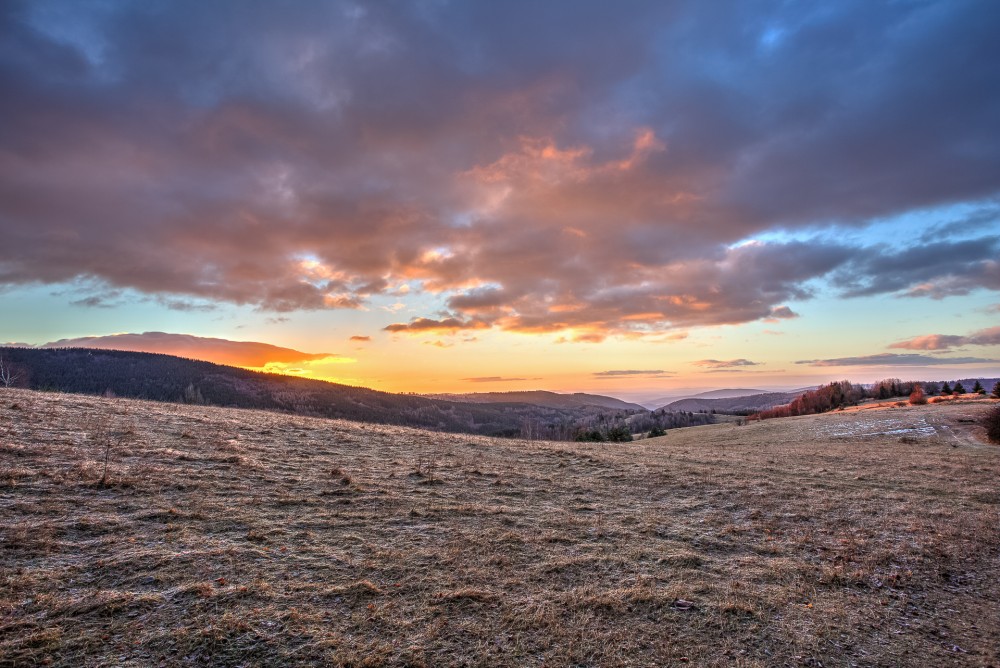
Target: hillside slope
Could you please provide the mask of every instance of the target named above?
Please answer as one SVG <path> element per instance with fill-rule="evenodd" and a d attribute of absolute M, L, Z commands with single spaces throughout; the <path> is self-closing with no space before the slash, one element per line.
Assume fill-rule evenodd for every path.
<path fill-rule="evenodd" d="M 752 412 L 786 404 L 800 394 L 799 392 L 774 392 L 725 398 L 690 398 L 672 402 L 663 407 L 663 410 L 671 411 L 708 412 L 714 411 L 720 413 L 743 413 Z"/>
<path fill-rule="evenodd" d="M 0 389 L 0 663 L 13 666 L 150 665 L 386 665 L 390 666 L 735 665 L 984 666 L 1000 662 L 1000 448 L 982 445 L 970 426 L 983 406 L 956 402 L 922 407 L 839 413 L 673 431 L 664 437 L 615 446 L 498 440 L 261 412 Z"/>
<path fill-rule="evenodd" d="M 619 410 L 642 411 L 646 410 L 643 406 L 607 396 L 582 393 L 574 393 L 570 394 L 539 390 L 521 391 L 448 394 L 444 393 L 423 395 L 432 398 L 467 403 L 526 403 L 546 407 L 563 408 L 598 407 Z"/>
<path fill-rule="evenodd" d="M 20 373 L 19 384 L 27 388 L 91 394 L 108 393 L 123 397 L 285 411 L 299 414 L 497 436 L 518 436 L 528 427 L 534 437 L 572 439 L 577 431 L 590 428 L 594 422 L 611 423 L 625 419 L 632 411 L 586 405 L 541 406 L 525 403 L 484 404 L 437 400 L 410 394 L 396 394 L 310 379 L 264 373 L 159 354 L 89 349 L 46 349 L 0 348 L 5 362 Z"/>

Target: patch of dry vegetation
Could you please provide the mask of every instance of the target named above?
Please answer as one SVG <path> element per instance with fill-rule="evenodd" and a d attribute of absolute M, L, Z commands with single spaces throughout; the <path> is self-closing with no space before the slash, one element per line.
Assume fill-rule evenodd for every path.
<path fill-rule="evenodd" d="M 579 444 L 507 441 L 264 413 L 0 390 L 0 666 L 161 665 L 741 665 L 996 665 L 1000 658 L 1000 449 L 984 444 L 979 420 L 987 405 L 953 403 L 882 410 L 905 426 L 868 435 L 863 423 L 876 413 L 859 411 L 680 430 L 631 444 Z"/>

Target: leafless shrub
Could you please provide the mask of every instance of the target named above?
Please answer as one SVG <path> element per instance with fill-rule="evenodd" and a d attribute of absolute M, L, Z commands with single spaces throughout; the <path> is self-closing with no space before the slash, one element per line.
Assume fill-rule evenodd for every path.
<path fill-rule="evenodd" d="M 100 448 L 103 467 L 102 474 L 98 483 L 99 487 L 109 487 L 109 470 L 113 453 L 119 453 L 127 446 L 136 441 L 137 431 L 134 420 L 130 418 L 127 410 L 111 419 L 95 421 L 91 423 L 89 438 Z"/>
<path fill-rule="evenodd" d="M 0 356 L 0 385 L 7 388 L 14 386 L 21 374 L 13 369 L 12 365 L 8 362 L 4 361 L 2 356 Z"/>
<path fill-rule="evenodd" d="M 983 419 L 983 425 L 987 431 L 987 436 L 991 442 L 1000 443 L 1000 405 L 992 407 Z"/>

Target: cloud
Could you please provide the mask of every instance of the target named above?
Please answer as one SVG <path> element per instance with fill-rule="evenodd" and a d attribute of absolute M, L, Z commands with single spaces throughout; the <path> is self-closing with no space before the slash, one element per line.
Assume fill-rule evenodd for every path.
<path fill-rule="evenodd" d="M 260 368 L 270 364 L 286 364 L 320 360 L 339 357 L 328 353 L 308 353 L 264 343 L 201 337 L 191 335 L 156 332 L 130 333 L 63 339 L 43 344 L 40 348 L 65 348 L 74 347 L 159 353 L 235 366 Z"/>
<path fill-rule="evenodd" d="M 428 332 L 453 332 L 461 330 L 481 329 L 489 327 L 485 322 L 473 320 L 464 321 L 454 317 L 450 317 L 439 320 L 420 317 L 413 320 L 409 323 L 402 323 L 390 324 L 382 329 L 393 333 L 406 332 L 411 333 Z"/>
<path fill-rule="evenodd" d="M 607 370 L 609 371 L 593 372 L 591 376 L 600 377 L 634 377 L 639 376 L 656 377 L 675 373 L 674 372 L 662 370 Z"/>
<path fill-rule="evenodd" d="M 0 97 L 4 103 L 0 142 L 0 285 L 59 284 L 85 279 L 107 290 L 134 290 L 182 311 L 235 303 L 271 312 L 364 308 L 376 296 L 398 295 L 422 317 L 386 328 L 393 332 L 481 329 L 560 334 L 571 341 L 598 342 L 611 335 L 660 337 L 673 330 L 795 317 L 788 304 L 808 299 L 827 284 L 852 296 L 887 294 L 937 299 L 1000 286 L 998 237 L 956 238 L 998 223 L 987 205 L 966 228 L 946 224 L 931 238 L 912 237 L 892 246 L 864 245 L 838 233 L 884 218 L 932 207 L 997 198 L 1000 179 L 995 111 L 1000 102 L 999 8 L 989 3 L 873 3 L 851 0 L 833 5 L 748 3 L 721 15 L 708 2 L 638 0 L 626 12 L 596 0 L 568 3 L 399 3 L 384 6 L 339 2 L 233 4 L 178 0 L 151 11 L 141 3 L 67 3 L 55 11 L 45 2 L 5 3 L 0 12 Z M 809 237 L 822 224 L 834 231 L 825 237 Z M 445 306 L 451 317 L 430 317 Z"/>
<path fill-rule="evenodd" d="M 725 360 L 705 359 L 692 362 L 693 365 L 715 370 L 729 369 L 733 369 L 741 367 L 756 366 L 760 364 L 746 359 L 740 358 L 741 359 Z"/>
<path fill-rule="evenodd" d="M 368 336 L 358 335 L 354 335 L 349 338 L 350 341 L 359 342 L 370 342 L 372 337 Z"/>
<path fill-rule="evenodd" d="M 927 350 L 947 350 L 965 343 L 967 337 L 951 335 L 934 334 L 932 335 L 919 336 L 908 340 L 898 341 L 887 346 L 892 349 Z"/>
<path fill-rule="evenodd" d="M 201 302 L 197 302 L 186 299 L 174 299 L 161 296 L 158 296 L 156 301 L 168 309 L 181 312 L 210 312 L 218 309 L 217 304 Z M 267 321 L 275 323 L 287 321 L 288 317 L 269 317 Z"/>
<path fill-rule="evenodd" d="M 893 293 L 909 297 L 925 297 L 940 299 L 955 295 L 967 294 L 977 289 L 1000 290 L 1000 263 L 995 259 L 1000 253 L 1000 236 L 991 235 L 965 240 L 940 240 L 918 246 L 900 249 L 878 246 L 862 249 L 833 276 L 832 283 L 843 290 L 845 296 L 851 297 Z"/>
<path fill-rule="evenodd" d="M 888 348 L 918 350 L 948 350 L 955 347 L 967 345 L 1000 345 L 1000 326 L 980 330 L 965 336 L 936 334 L 920 336 L 890 344 Z"/>
<path fill-rule="evenodd" d="M 106 295 L 92 295 L 87 297 L 70 301 L 70 305 L 91 308 L 114 308 L 122 303 L 110 300 L 116 297 L 110 297 Z"/>
<path fill-rule="evenodd" d="M 459 379 L 466 382 L 481 383 L 506 382 L 538 380 L 540 379 L 536 378 L 503 377 L 500 376 L 487 376 L 483 377 L 472 377 Z"/>
<path fill-rule="evenodd" d="M 1000 360 L 971 357 L 939 357 L 917 354 L 906 354 L 885 353 L 865 356 L 815 360 L 802 360 L 794 363 L 818 367 L 858 366 L 925 366 L 954 365 L 978 363 L 998 363 Z"/>
<path fill-rule="evenodd" d="M 763 319 L 763 322 L 773 323 L 783 319 L 792 319 L 800 317 L 798 313 L 795 313 L 792 309 L 787 306 L 778 306 L 773 308 L 772 308 L 768 318 Z"/>

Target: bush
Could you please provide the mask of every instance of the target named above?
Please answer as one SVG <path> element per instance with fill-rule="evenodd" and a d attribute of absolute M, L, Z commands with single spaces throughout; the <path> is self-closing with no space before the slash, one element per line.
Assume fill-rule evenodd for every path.
<path fill-rule="evenodd" d="M 920 385 L 916 385 L 911 393 L 909 397 L 909 403 L 912 405 L 923 405 L 927 403 L 927 399 L 924 393 L 923 389 Z"/>
<path fill-rule="evenodd" d="M 987 436 L 991 442 L 1000 443 L 1000 406 L 995 406 L 985 416 L 982 423 L 986 430 Z"/>
<path fill-rule="evenodd" d="M 616 426 L 608 430 L 607 437 L 607 441 L 614 442 L 631 442 L 633 439 L 629 429 L 625 426 L 622 425 Z"/>

